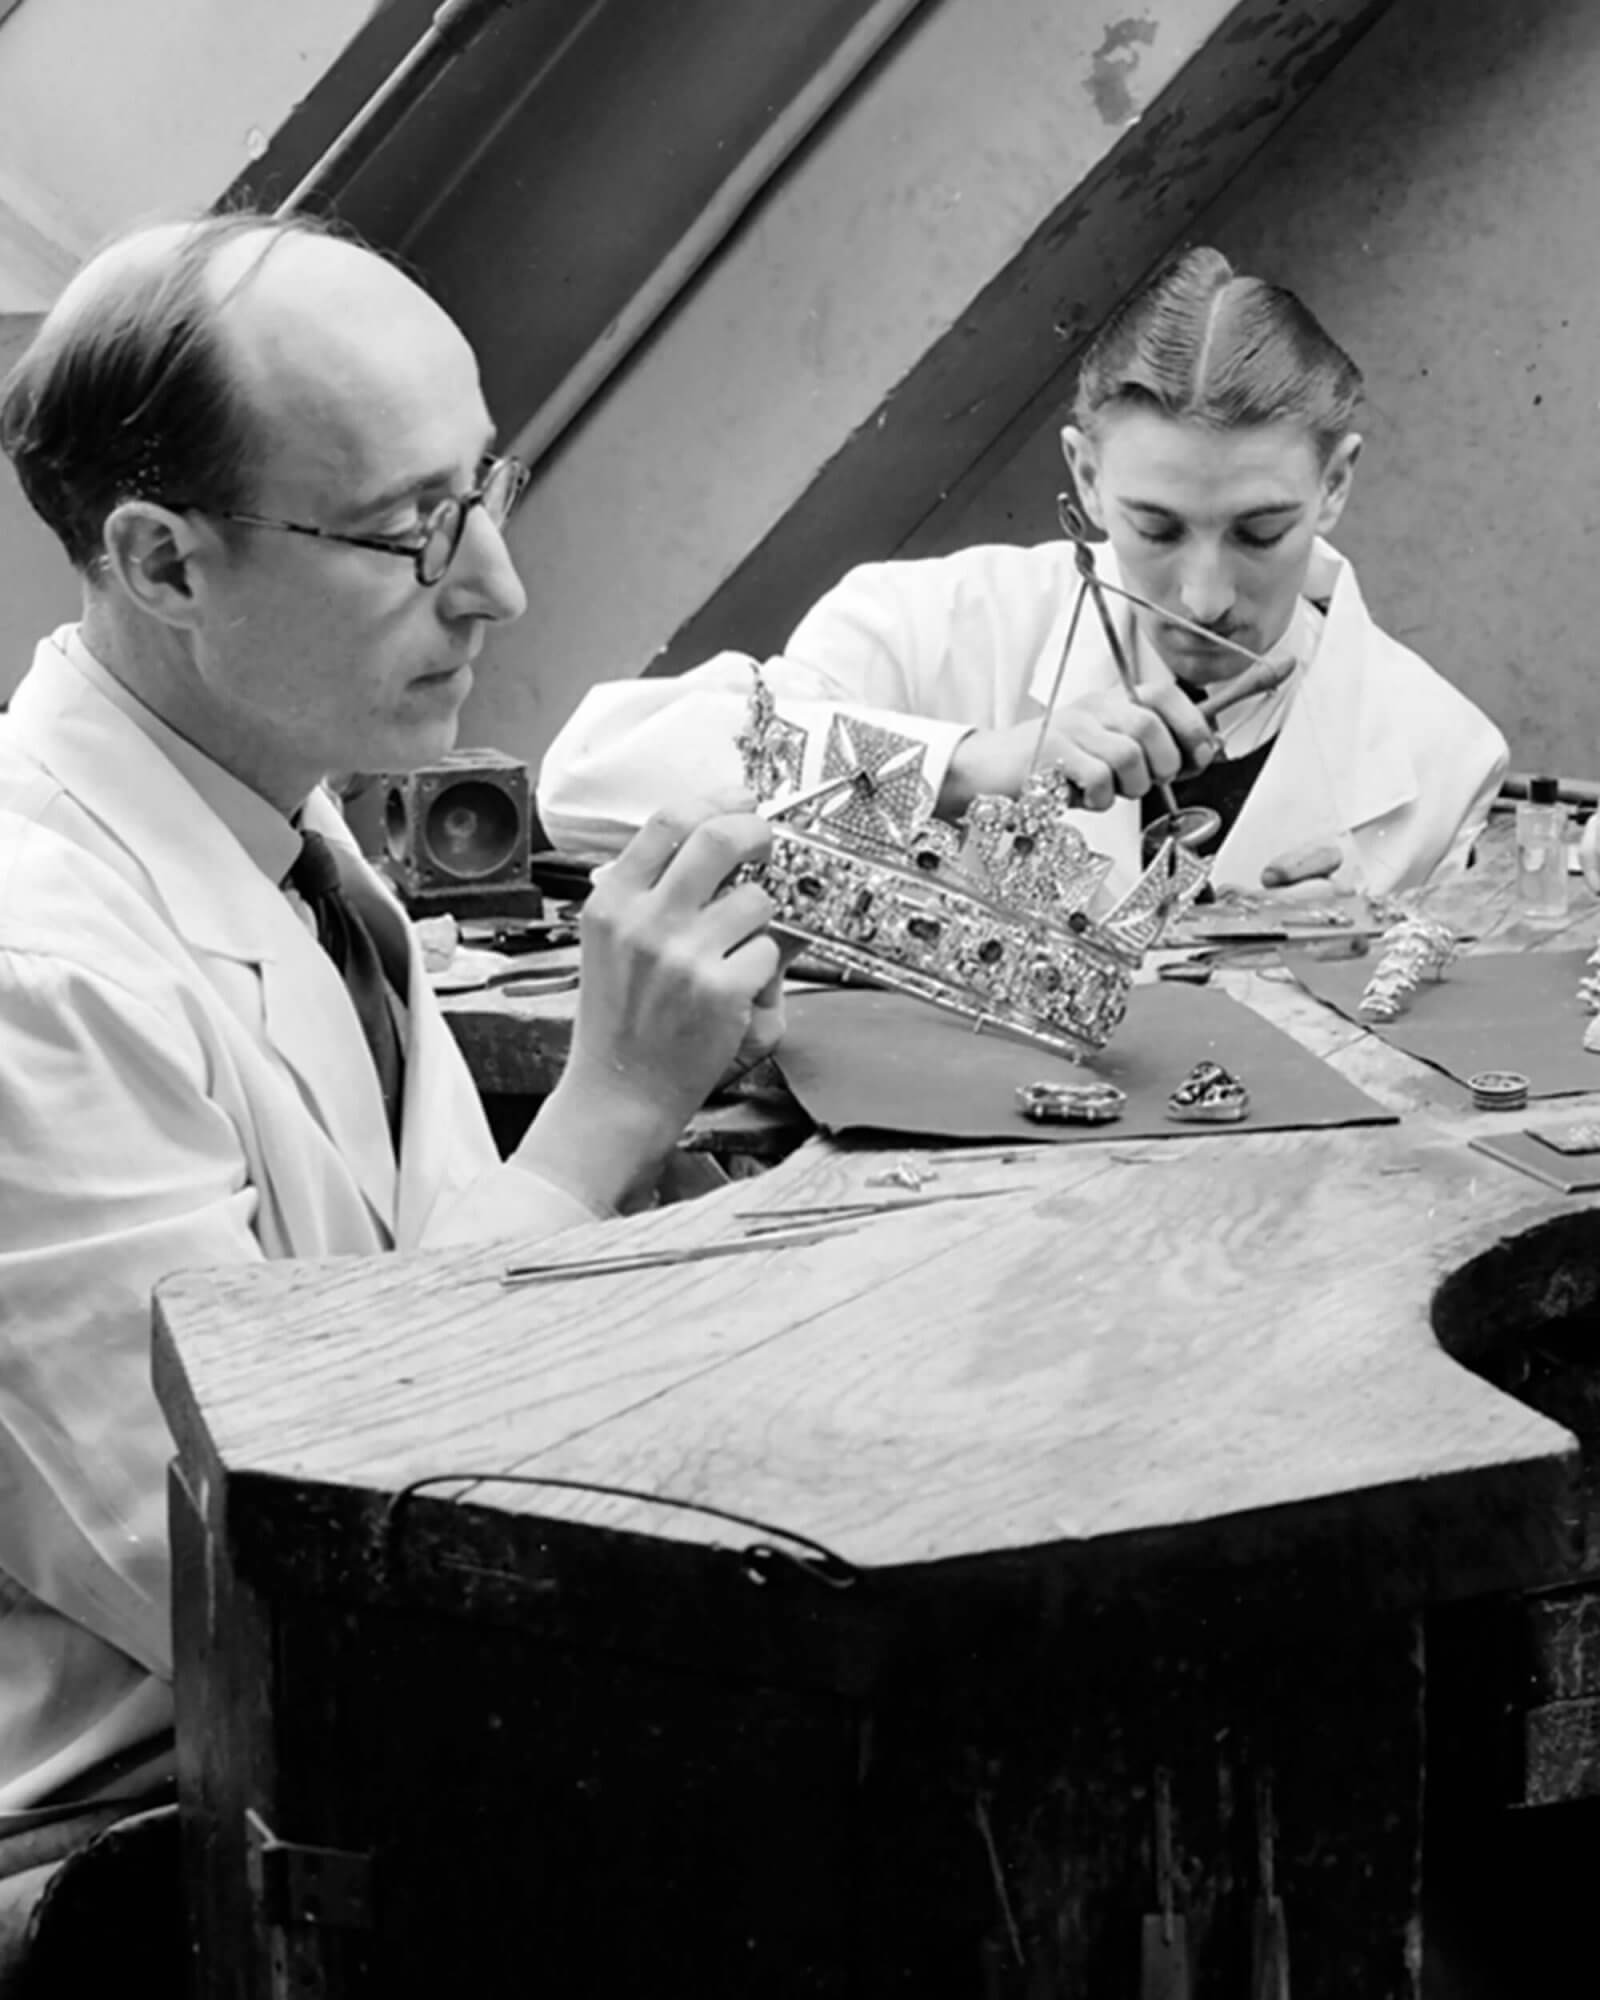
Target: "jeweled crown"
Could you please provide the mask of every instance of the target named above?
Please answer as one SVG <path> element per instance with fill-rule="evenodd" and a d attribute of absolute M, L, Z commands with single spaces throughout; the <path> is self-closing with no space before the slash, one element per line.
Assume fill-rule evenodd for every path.
<path fill-rule="evenodd" d="M 747 784 L 765 804 L 775 839 L 761 878 L 778 907 L 774 926 L 802 941 L 814 956 L 1069 1056 L 1102 1049 L 1126 1013 L 1134 973 L 1174 913 L 1193 899 L 1205 882 L 1208 865 L 1179 843 L 1163 839 L 1133 889 L 1105 909 L 1111 860 L 1093 850 L 1068 815 L 1079 798 L 1061 766 L 1038 771 L 1018 797 L 980 796 L 955 826 L 935 818 L 921 742 L 860 719 L 835 713 L 824 746 L 820 783 L 787 806 L 778 795 L 800 783 L 807 733 L 778 716 L 770 691 L 758 672 L 747 725 L 738 739 Z"/>

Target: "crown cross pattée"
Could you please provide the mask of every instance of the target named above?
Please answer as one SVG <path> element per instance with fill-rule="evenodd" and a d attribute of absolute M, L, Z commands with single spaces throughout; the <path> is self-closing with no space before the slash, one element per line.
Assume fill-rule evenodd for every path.
<path fill-rule="evenodd" d="M 835 712 L 824 744 L 822 785 L 766 812 L 773 829 L 773 851 L 757 873 L 775 902 L 774 926 L 841 968 L 1060 1053 L 1077 1056 L 1102 1048 L 1125 1014 L 1134 971 L 1173 913 L 1199 892 L 1207 864 L 1167 840 L 1127 897 L 1097 914 L 1112 862 L 1091 847 L 1073 817 L 1080 801 L 1060 766 L 1039 770 L 1016 798 L 980 796 L 955 826 L 935 818 L 924 743 L 857 717 Z M 805 733 L 780 717 L 758 670 L 749 717 L 738 741 L 750 787 L 769 800 L 756 778 L 800 771 Z"/>

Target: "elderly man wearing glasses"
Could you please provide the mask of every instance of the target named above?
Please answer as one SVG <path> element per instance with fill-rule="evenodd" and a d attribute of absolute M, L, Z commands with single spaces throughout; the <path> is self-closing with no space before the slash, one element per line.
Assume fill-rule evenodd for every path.
<path fill-rule="evenodd" d="M 491 452 L 492 431 L 471 349 L 448 317 L 400 272 L 353 242 L 304 224 L 238 216 L 145 229 L 100 254 L 70 285 L 0 396 L 0 437 L 31 500 L 82 574 L 82 620 L 44 640 L 0 727 L 0 1639 L 0 1833 L 93 1798 L 147 1796 L 168 1769 L 170 1642 L 164 1471 L 171 1447 L 149 1381 L 150 1295 L 162 1276 L 186 1267 L 532 1236 L 615 1213 L 636 1200 L 721 1072 L 764 1038 L 778 962 L 763 892 L 727 881 L 766 849 L 767 827 L 753 814 L 656 818 L 605 873 L 585 914 L 581 997 L 570 1066 L 514 1156 L 501 1162 L 401 911 L 358 855 L 322 782 L 331 771 L 411 768 L 449 749 L 487 625 L 518 616 L 525 599 L 500 533 L 522 474 Z"/>

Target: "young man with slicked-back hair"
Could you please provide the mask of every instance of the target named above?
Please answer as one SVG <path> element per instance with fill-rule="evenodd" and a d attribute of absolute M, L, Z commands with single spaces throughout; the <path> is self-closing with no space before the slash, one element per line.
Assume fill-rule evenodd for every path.
<path fill-rule="evenodd" d="M 940 812 L 954 818 L 978 792 L 1015 794 L 1037 758 L 1063 765 L 1084 793 L 1083 833 L 1129 883 L 1138 865 L 1142 820 L 1161 809 L 1157 784 L 1174 781 L 1179 801 L 1217 812 L 1212 882 L 1247 894 L 1333 877 L 1340 888 L 1389 894 L 1463 864 L 1484 822 L 1508 757 L 1500 732 L 1462 693 L 1372 620 L 1349 562 L 1328 543 L 1348 501 L 1361 440 L 1354 427 L 1362 381 L 1355 365 L 1298 298 L 1203 247 L 1183 253 L 1109 318 L 1086 352 L 1063 446 L 1085 513 L 1104 537 L 1092 558 L 1122 620 L 1121 642 L 1136 682 L 1128 689 L 1096 617 L 1073 618 L 1080 577 L 1071 543 L 972 547 L 941 558 L 871 563 L 852 570 L 808 614 L 763 674 L 784 718 L 804 728 L 819 756 L 833 709 L 864 710 L 923 741 Z M 649 809 L 738 770 L 733 744 L 750 688 L 750 661 L 730 652 L 678 678 L 609 683 L 592 689 L 545 756 L 540 778 L 540 816 L 554 840 L 578 851 L 612 851 Z M 1213 729 L 1199 706 L 1249 670 L 1249 655 L 1266 656 L 1279 681 L 1228 706 Z"/>

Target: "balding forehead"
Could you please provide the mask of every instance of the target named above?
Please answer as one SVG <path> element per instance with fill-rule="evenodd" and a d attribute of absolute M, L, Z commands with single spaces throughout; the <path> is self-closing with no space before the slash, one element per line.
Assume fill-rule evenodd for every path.
<path fill-rule="evenodd" d="M 61 291 L 50 317 L 58 323 L 66 323 L 114 303 L 118 295 L 171 267 L 186 241 L 195 233 L 195 225 L 190 222 L 170 222 L 149 226 L 122 238 L 90 258 Z"/>
<path fill-rule="evenodd" d="M 236 387 L 255 414 L 264 448 L 260 473 L 348 486 L 382 477 L 396 449 L 416 448 L 432 463 L 452 450 L 447 440 L 484 422 L 476 363 L 467 342 L 446 313 L 403 273 L 372 252 L 338 237 L 279 231 L 228 243 L 208 268 L 207 278 L 217 305 L 217 331 Z"/>
<path fill-rule="evenodd" d="M 465 345 L 449 317 L 403 273 L 369 250 L 340 238 L 304 233 L 263 233 L 225 244 L 208 269 L 208 284 L 218 309 L 218 328 L 247 372 L 260 365 L 274 372 L 304 368 L 314 377 L 338 375 L 340 369 L 413 340 L 440 350 Z"/>
<path fill-rule="evenodd" d="M 223 309 L 250 301 L 267 308 L 303 307 L 308 299 L 325 301 L 332 309 L 369 304 L 376 308 L 421 304 L 439 310 L 409 278 L 370 249 L 345 238 L 311 231 L 266 227 L 234 237 L 220 245 L 207 271 L 213 297 Z"/>
<path fill-rule="evenodd" d="M 397 308 L 431 303 L 409 279 L 374 253 L 348 240 L 278 226 L 266 217 L 219 237 L 204 258 L 204 286 L 220 318 L 261 290 L 265 306 L 304 300 L 307 292 L 321 293 L 336 310 Z M 205 248 L 212 226 L 209 220 L 182 219 L 151 224 L 127 234 L 94 255 L 65 286 L 50 317 L 62 324 L 114 308 L 122 295 L 174 273 L 189 247 Z"/>

